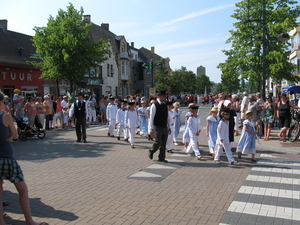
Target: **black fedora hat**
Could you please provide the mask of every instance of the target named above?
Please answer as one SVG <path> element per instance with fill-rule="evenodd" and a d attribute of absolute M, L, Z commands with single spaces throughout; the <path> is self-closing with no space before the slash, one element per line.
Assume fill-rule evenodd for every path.
<path fill-rule="evenodd" d="M 165 90 L 162 90 L 158 91 L 157 95 L 159 96 L 166 95 L 167 95 L 166 91 Z"/>

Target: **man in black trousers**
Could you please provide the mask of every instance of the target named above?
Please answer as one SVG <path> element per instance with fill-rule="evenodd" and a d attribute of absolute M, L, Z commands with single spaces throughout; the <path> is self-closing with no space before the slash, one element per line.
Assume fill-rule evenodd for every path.
<path fill-rule="evenodd" d="M 157 101 L 153 104 L 151 105 L 150 112 L 149 124 L 150 134 L 151 136 L 155 135 L 155 140 L 153 144 L 152 148 L 149 149 L 149 151 L 148 155 L 150 159 L 153 159 L 153 154 L 160 148 L 160 152 L 158 156 L 158 161 L 167 163 L 168 162 L 165 158 L 166 146 L 167 139 L 169 134 L 171 133 L 169 121 L 168 116 L 168 111 L 166 103 L 165 105 L 166 95 L 166 90 L 162 90 L 157 93 L 157 96 L 158 94 Z"/>
<path fill-rule="evenodd" d="M 86 121 L 88 117 L 87 109 L 87 105 L 85 101 L 83 101 L 83 97 L 82 93 L 78 93 L 77 100 L 72 105 L 70 109 L 69 116 L 72 117 L 74 113 L 75 120 L 76 134 L 77 138 L 77 142 L 81 142 L 82 139 L 84 143 L 88 142 L 86 140 Z"/>

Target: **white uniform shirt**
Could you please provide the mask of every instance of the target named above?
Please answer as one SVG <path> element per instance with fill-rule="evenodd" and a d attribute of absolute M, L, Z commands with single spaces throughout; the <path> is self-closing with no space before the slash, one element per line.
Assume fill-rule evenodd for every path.
<path fill-rule="evenodd" d="M 124 110 L 121 108 L 117 110 L 116 121 L 118 123 L 121 125 L 124 125 L 125 121 L 125 114 L 127 111 L 126 107 Z"/>
<path fill-rule="evenodd" d="M 199 116 L 193 117 L 195 116 L 191 116 L 188 120 L 187 125 L 188 129 L 194 134 L 195 134 L 202 130 L 202 126 L 200 121 L 200 117 Z"/>
<path fill-rule="evenodd" d="M 107 105 L 106 114 L 108 120 L 115 119 L 116 119 L 116 116 L 118 108 L 116 103 L 112 104 L 108 103 L 110 104 Z"/>
<path fill-rule="evenodd" d="M 132 128 L 134 128 L 138 126 L 138 118 L 137 113 L 138 112 L 134 111 L 127 110 L 125 113 L 125 127 Z"/>
<path fill-rule="evenodd" d="M 221 141 L 219 140 L 223 140 L 223 143 L 226 144 L 230 144 L 228 131 L 229 129 L 229 121 L 227 120 L 221 119 L 218 125 L 217 130 L 217 139 L 216 144 L 221 144 Z"/>

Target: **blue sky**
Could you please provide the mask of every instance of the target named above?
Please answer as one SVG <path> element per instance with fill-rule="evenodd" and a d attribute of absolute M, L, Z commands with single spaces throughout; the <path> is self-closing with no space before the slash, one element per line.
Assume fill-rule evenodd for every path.
<path fill-rule="evenodd" d="M 163 57 L 169 57 L 172 70 L 181 68 L 182 65 L 196 74 L 196 68 L 201 65 L 206 67 L 206 73 L 210 78 L 211 81 L 220 82 L 221 78 L 221 71 L 215 67 L 221 62 L 225 62 L 226 58 L 221 50 L 230 48 L 230 44 L 224 44 L 230 36 L 229 30 L 233 29 L 232 24 L 236 21 L 229 16 L 233 14 L 237 0 L 188 0 L 184 1 L 174 0 L 154 0 L 150 1 L 138 0 L 73 0 L 75 1 L 55 0 L 48 1 L 42 0 L 10 0 L 1 2 L 0 15 L 0 19 L 8 19 L 8 29 L 14 31 L 30 35 L 34 35 L 33 26 L 45 26 L 50 15 L 55 17 L 60 8 L 65 10 L 70 1 L 78 11 L 82 5 L 85 14 L 91 15 L 91 21 L 96 24 L 109 23 L 111 31 L 118 35 L 124 35 L 128 43 L 134 42 L 136 48 L 144 47 L 150 49 L 153 45 L 157 54 Z"/>

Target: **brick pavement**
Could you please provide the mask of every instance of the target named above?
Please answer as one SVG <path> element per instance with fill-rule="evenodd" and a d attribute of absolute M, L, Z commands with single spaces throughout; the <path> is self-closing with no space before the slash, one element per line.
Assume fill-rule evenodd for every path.
<path fill-rule="evenodd" d="M 186 162 L 169 162 L 167 166 L 180 167 L 159 182 L 140 179 L 130 179 L 129 177 L 154 164 L 158 165 L 157 161 L 147 158 L 147 151 L 151 144 L 144 138 L 136 137 L 136 149 L 131 149 L 129 145 L 106 136 L 106 131 L 97 128 L 88 130 L 88 144 L 75 143 L 75 131 L 54 131 L 48 132 L 46 138 L 42 140 L 35 138 L 25 142 L 18 141 L 14 143 L 16 151 L 16 157 L 22 168 L 28 185 L 33 215 L 37 221 L 45 221 L 52 225 L 77 224 L 89 224 L 93 225 L 114 224 L 219 224 L 226 213 L 251 170 L 253 165 L 248 155 L 236 166 L 229 166 L 225 163 L 218 165 L 214 163 L 209 155 L 203 131 L 199 141 L 203 150 L 203 161 L 192 158 Z M 4 209 L 14 220 L 7 220 L 7 223 L 17 224 L 25 224 L 24 219 L 18 204 L 18 197 L 14 188 L 9 182 L 5 180 L 4 189 L 4 199 L 11 204 Z M 294 147 L 284 146 L 285 149 L 292 150 L 290 154 L 273 150 L 269 150 L 268 154 L 287 156 L 294 159 Z M 176 154 L 182 154 L 182 146 L 174 146 Z M 282 144 L 275 145 L 275 139 L 273 145 L 277 148 L 283 148 Z M 258 151 L 266 155 L 266 150 L 262 148 Z M 168 153 L 168 159 L 176 158 Z M 158 158 L 156 153 L 154 159 Z"/>

